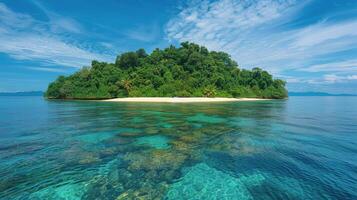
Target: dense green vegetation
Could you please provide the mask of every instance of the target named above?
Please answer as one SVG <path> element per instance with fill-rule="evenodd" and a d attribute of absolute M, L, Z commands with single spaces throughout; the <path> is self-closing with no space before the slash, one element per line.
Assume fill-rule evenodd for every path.
<path fill-rule="evenodd" d="M 149 56 L 142 48 L 134 52 L 129 52 L 119 55 L 114 63 L 110 63 L 93 61 L 91 67 L 84 67 L 79 71 L 72 75 L 67 77 L 61 76 L 49 85 L 46 95 L 49 98 L 78 99 L 96 99 L 120 97 L 204 97 L 250 97 L 273 98 L 283 98 L 287 96 L 287 92 L 285 88 L 285 82 L 278 79 L 273 79 L 269 73 L 259 68 L 255 68 L 251 70 L 239 69 L 237 63 L 231 59 L 229 55 L 223 52 L 208 51 L 205 47 L 196 44 L 185 42 L 179 48 L 171 46 L 163 50 L 155 49 Z"/>

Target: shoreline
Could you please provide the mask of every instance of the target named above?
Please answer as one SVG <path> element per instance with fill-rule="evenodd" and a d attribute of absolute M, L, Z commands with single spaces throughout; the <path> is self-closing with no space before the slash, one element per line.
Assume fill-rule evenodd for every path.
<path fill-rule="evenodd" d="M 131 97 L 127 98 L 116 98 L 112 99 L 102 100 L 100 101 L 113 102 L 138 102 L 159 103 L 194 103 L 213 102 L 229 102 L 250 101 L 259 101 L 270 100 L 272 99 L 252 98 L 229 98 L 219 97 L 215 98 L 201 97 Z"/>

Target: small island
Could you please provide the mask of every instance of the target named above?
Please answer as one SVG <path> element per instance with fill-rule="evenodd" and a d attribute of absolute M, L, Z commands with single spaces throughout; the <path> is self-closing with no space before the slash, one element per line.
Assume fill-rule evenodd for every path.
<path fill-rule="evenodd" d="M 59 76 L 54 82 L 50 83 L 46 92 L 45 96 L 50 99 L 113 99 L 113 101 L 121 101 L 113 98 L 123 98 L 123 101 L 128 100 L 128 97 L 136 97 L 130 101 L 137 102 L 144 99 L 139 97 L 146 97 L 147 101 L 155 99 L 150 97 L 167 97 L 162 99 L 166 99 L 170 97 L 196 97 L 194 98 L 185 98 L 198 101 L 203 99 L 212 98 L 218 101 L 231 101 L 227 98 L 233 98 L 241 100 L 249 100 L 246 98 L 259 99 L 281 99 L 287 97 L 287 92 L 284 81 L 279 79 L 274 79 L 268 72 L 258 68 L 253 68 L 252 70 L 240 69 L 235 61 L 226 53 L 222 52 L 210 51 L 205 47 L 193 43 L 185 42 L 179 47 L 171 46 L 162 50 L 156 48 L 151 54 L 147 54 L 144 49 L 140 49 L 134 52 L 127 52 L 119 55 L 114 63 L 92 61 L 91 67 L 84 67 L 80 70 L 72 75 L 68 76 Z M 178 100 L 181 98 L 171 98 Z"/>

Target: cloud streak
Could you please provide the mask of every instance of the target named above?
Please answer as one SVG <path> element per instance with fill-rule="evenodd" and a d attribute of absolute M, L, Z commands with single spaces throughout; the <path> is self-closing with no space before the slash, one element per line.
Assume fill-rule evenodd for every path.
<path fill-rule="evenodd" d="M 327 25 L 323 24 L 323 23 L 311 26 L 300 31 L 296 34 L 296 40 L 294 44 L 297 47 L 306 47 L 313 46 L 326 42 L 346 37 L 350 37 L 357 36 L 357 30 L 356 32 L 357 25 L 357 21 L 347 21 L 349 22 L 338 23 L 340 24 Z"/>
<path fill-rule="evenodd" d="M 290 27 L 286 25 L 292 23 L 296 14 L 302 8 L 309 3 L 309 1 L 277 0 L 253 1 L 216 0 L 212 1 L 195 2 L 184 8 L 180 12 L 176 17 L 170 20 L 166 27 L 166 32 L 168 40 L 185 41 L 192 41 L 206 46 L 212 50 L 216 50 L 225 51 L 231 54 L 233 58 L 237 60 L 239 65 L 244 68 L 263 67 L 275 74 L 283 74 L 288 71 L 293 70 L 297 70 L 307 72 L 319 71 L 318 66 L 325 65 L 321 71 L 327 70 L 332 65 L 324 63 L 328 54 L 357 49 L 357 32 L 355 31 L 357 26 L 357 20 L 333 22 L 326 20 L 322 20 L 317 23 L 301 26 Z M 354 70 L 354 66 L 350 67 L 347 66 L 340 70 Z M 355 61 L 343 60 L 343 62 L 350 63 Z"/>
<path fill-rule="evenodd" d="M 357 84 L 357 75 L 348 75 L 344 76 L 333 74 L 326 74 L 321 77 L 307 78 L 295 78 L 290 76 L 286 76 L 284 77 L 287 82 L 291 84 L 298 84 L 305 83 L 317 85 L 326 85 L 338 83 L 347 83 L 356 82 Z"/>
<path fill-rule="evenodd" d="M 221 0 L 217 1 L 205 1 L 191 5 L 181 11 L 176 18 L 172 19 L 167 25 L 166 30 L 167 36 L 169 40 L 187 41 L 192 41 L 204 45 L 213 50 L 220 50 L 227 51 L 236 59 L 240 62 L 248 62 L 243 64 L 248 66 L 259 63 L 252 62 L 252 55 L 262 54 L 266 54 L 265 50 L 271 47 L 272 43 L 267 41 L 273 41 L 278 45 L 285 42 L 281 37 L 274 35 L 267 37 L 266 32 L 271 30 L 271 26 L 276 26 L 277 19 L 290 9 L 294 9 L 295 1 L 276 1 L 272 0 L 262 1 L 246 1 Z M 274 57 L 277 55 L 269 53 Z M 278 53 L 278 49 L 273 53 Z"/>
<path fill-rule="evenodd" d="M 4 4 L 0 3 L 0 52 L 6 53 L 11 57 L 20 60 L 26 60 L 39 61 L 43 64 L 60 66 L 79 67 L 90 64 L 91 60 L 95 59 L 102 60 L 110 60 L 108 57 L 94 52 L 89 49 L 81 47 L 71 42 L 64 36 L 55 31 L 53 24 L 49 24 L 36 20 L 29 15 L 15 12 L 10 9 Z M 77 32 L 76 27 L 73 26 L 66 20 L 60 23 L 63 30 Z M 59 27 L 57 21 L 55 26 Z"/>
<path fill-rule="evenodd" d="M 345 61 L 337 62 L 333 62 L 322 64 L 312 65 L 305 68 L 301 68 L 300 71 L 313 72 L 342 72 L 344 73 L 357 72 L 357 59 L 354 59 Z"/>
<path fill-rule="evenodd" d="M 64 17 L 46 8 L 44 5 L 37 1 L 33 1 L 34 4 L 40 9 L 44 12 L 49 19 L 50 20 L 49 24 L 51 29 L 51 31 L 60 33 L 63 32 L 67 32 L 74 33 L 78 34 L 83 32 L 82 27 L 78 22 L 73 19 L 66 17 Z"/>
<path fill-rule="evenodd" d="M 65 70 L 56 68 L 42 67 L 28 67 L 27 69 L 38 71 L 51 72 L 65 72 Z"/>
<path fill-rule="evenodd" d="M 329 83 L 343 82 L 348 81 L 352 81 L 357 80 L 357 75 L 340 76 L 333 74 L 328 74 L 324 76 L 324 81 L 328 82 Z"/>

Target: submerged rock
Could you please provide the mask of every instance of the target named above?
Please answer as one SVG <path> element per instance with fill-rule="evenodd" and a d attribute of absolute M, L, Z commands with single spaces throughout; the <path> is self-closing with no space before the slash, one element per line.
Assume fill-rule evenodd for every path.
<path fill-rule="evenodd" d="M 170 186 L 166 195 L 166 199 L 171 200 L 183 199 L 187 200 L 192 199 L 198 200 L 200 199 L 204 200 L 217 199 L 253 199 L 249 191 L 249 187 L 255 186 L 260 184 L 266 179 L 263 175 L 258 173 L 247 176 L 242 176 L 238 178 L 230 176 L 230 175 L 210 167 L 207 164 L 201 163 L 190 168 L 185 175 L 181 178 L 175 183 Z"/>
<path fill-rule="evenodd" d="M 144 133 L 140 132 L 122 132 L 121 134 L 120 132 L 120 137 L 138 137 L 144 135 Z"/>
<path fill-rule="evenodd" d="M 149 128 L 145 128 L 144 131 L 145 134 L 157 134 L 159 132 L 158 128 L 154 127 L 147 127 Z"/>
<path fill-rule="evenodd" d="M 64 183 L 61 185 L 55 186 L 51 186 L 43 189 L 31 194 L 28 198 L 34 200 L 50 199 L 65 200 L 81 200 L 87 189 L 84 185 L 85 184 L 77 183 Z"/>
<path fill-rule="evenodd" d="M 95 176 L 90 182 L 87 186 L 87 192 L 83 195 L 82 199 L 97 199 L 108 200 L 115 199 L 123 190 L 123 186 L 120 182 L 111 180 L 111 179 L 106 176 Z"/>
<path fill-rule="evenodd" d="M 156 135 L 154 136 L 146 136 L 138 138 L 137 137 L 137 142 L 136 140 L 135 144 L 140 145 L 147 145 L 157 149 L 166 149 L 170 148 L 170 145 L 168 144 L 169 140 L 167 137 L 160 135 Z"/>
<path fill-rule="evenodd" d="M 127 153 L 123 159 L 129 162 L 128 170 L 132 170 L 147 170 L 145 171 L 164 169 L 177 169 L 183 164 L 187 157 L 186 155 L 181 153 L 167 150 L 153 150 L 153 151 L 137 153 Z"/>
<path fill-rule="evenodd" d="M 74 139 L 79 141 L 81 142 L 93 144 L 99 143 L 105 140 L 111 139 L 117 135 L 117 133 L 113 131 L 114 132 L 100 132 L 87 134 L 76 136 L 75 135 Z"/>
<path fill-rule="evenodd" d="M 97 154 L 95 153 L 81 153 L 79 157 L 78 163 L 81 164 L 89 164 L 94 163 L 102 161 L 101 160 Z"/>
<path fill-rule="evenodd" d="M 141 200 L 160 200 L 164 198 L 164 196 L 165 192 L 168 187 L 169 186 L 165 183 L 162 183 L 158 184 L 146 184 L 142 187 L 138 189 L 130 189 L 124 192 L 117 197 L 116 200 L 126 200 L 130 199 Z"/>
<path fill-rule="evenodd" d="M 214 116 L 210 116 L 202 114 L 197 114 L 193 116 L 187 118 L 188 121 L 200 122 L 207 123 L 222 123 L 226 121 L 225 119 L 220 117 Z"/>

